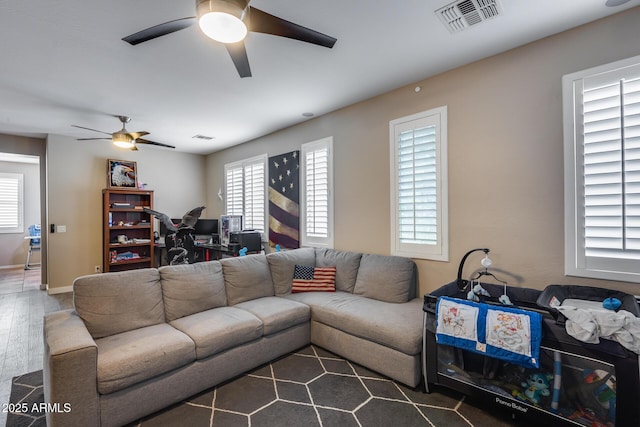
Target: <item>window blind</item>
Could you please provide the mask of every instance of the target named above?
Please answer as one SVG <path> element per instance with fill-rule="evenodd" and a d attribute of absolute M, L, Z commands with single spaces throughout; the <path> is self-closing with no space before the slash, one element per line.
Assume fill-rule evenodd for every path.
<path fill-rule="evenodd" d="M 426 244 L 437 244 L 438 239 L 437 232 L 438 221 L 437 216 L 437 187 L 436 164 L 436 126 L 429 126 L 401 132 L 398 137 L 398 185 L 397 192 L 398 196 L 399 228 L 399 240 L 403 243 Z"/>
<path fill-rule="evenodd" d="M 635 259 L 640 259 L 640 76 L 617 79 L 603 84 L 598 77 L 592 81 L 585 79 L 583 91 L 584 163 L 583 167 L 584 181 L 584 240 L 586 256 Z"/>
<path fill-rule="evenodd" d="M 256 162 L 244 166 L 244 185 L 245 189 L 244 200 L 245 204 L 244 209 L 245 214 L 244 219 L 245 228 L 248 229 L 258 230 L 262 232 L 265 230 L 265 166 L 263 162 Z"/>
<path fill-rule="evenodd" d="M 225 206 L 227 215 L 243 215 L 243 228 L 255 230 L 261 232 L 265 232 L 266 202 L 266 155 L 253 158 L 230 164 L 225 165 L 225 193 L 226 197 Z"/>
<path fill-rule="evenodd" d="M 0 173 L 0 232 L 11 233 L 18 233 L 24 231 L 23 218 L 23 174 Z"/>
<path fill-rule="evenodd" d="M 329 172 L 328 157 L 328 147 L 323 147 L 306 153 L 305 163 L 306 181 L 306 232 L 308 236 L 327 238 L 329 232 L 328 228 L 329 214 L 329 187 L 328 176 Z"/>
<path fill-rule="evenodd" d="M 226 215 L 243 215 L 243 169 L 241 165 L 238 166 L 228 168 L 226 172 L 226 188 L 225 192 L 226 196 Z"/>

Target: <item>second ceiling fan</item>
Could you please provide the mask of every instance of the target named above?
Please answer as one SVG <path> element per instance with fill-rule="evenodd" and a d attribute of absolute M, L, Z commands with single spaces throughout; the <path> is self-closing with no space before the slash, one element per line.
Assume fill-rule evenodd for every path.
<path fill-rule="evenodd" d="M 122 39 L 132 45 L 136 45 L 189 27 L 198 22 L 201 29 L 207 36 L 217 41 L 224 43 L 238 72 L 241 77 L 252 77 L 244 41 L 247 32 L 255 32 L 285 37 L 329 48 L 333 47 L 337 39 L 327 35 L 280 18 L 249 6 L 249 0 L 196 0 L 196 16 L 182 18 L 160 24 L 137 32 Z"/>

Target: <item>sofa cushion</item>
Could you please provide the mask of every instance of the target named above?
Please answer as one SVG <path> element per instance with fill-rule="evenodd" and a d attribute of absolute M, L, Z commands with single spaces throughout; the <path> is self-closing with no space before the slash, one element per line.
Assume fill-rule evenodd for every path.
<path fill-rule="evenodd" d="M 260 319 L 263 324 L 263 335 L 269 335 L 284 330 L 301 323 L 309 322 L 310 318 L 310 306 L 280 297 L 264 297 L 235 305 L 234 307 L 248 311 Z"/>
<path fill-rule="evenodd" d="M 275 291 L 275 295 L 279 296 L 289 294 L 291 290 L 295 264 L 296 265 L 315 266 L 316 258 L 316 253 L 314 248 L 302 248 L 298 249 L 271 253 L 267 256 Z"/>
<path fill-rule="evenodd" d="M 191 314 L 226 305 L 227 301 L 221 263 L 216 261 L 169 266 L 164 266 L 159 269 L 164 300 L 166 320 L 171 321 Z"/>
<path fill-rule="evenodd" d="M 354 290 L 354 294 L 360 295 L 382 301 L 396 303 L 404 303 L 415 297 L 415 264 L 411 259 L 402 257 L 367 254 L 363 254 L 361 259 Z"/>
<path fill-rule="evenodd" d="M 318 293 L 292 294 L 285 298 L 311 305 L 313 320 L 358 337 L 392 348 L 409 355 L 419 354 L 422 350 L 422 326 L 423 316 L 421 299 L 417 298 L 407 303 L 399 304 L 388 303 L 344 292 Z"/>
<path fill-rule="evenodd" d="M 189 337 L 167 324 L 163 323 L 113 335 L 95 340 L 98 348 L 98 370 L 97 374 L 98 390 L 100 394 L 108 394 L 160 375 L 195 361 L 195 344 Z"/>
<path fill-rule="evenodd" d="M 263 328 L 261 320 L 249 312 L 233 307 L 219 307 L 175 320 L 170 323 L 173 327 L 187 335 L 195 342 L 197 359 L 202 359 L 261 337 Z"/>
<path fill-rule="evenodd" d="M 321 267 L 325 267 L 336 266 L 336 289 L 352 293 L 355 285 L 362 254 L 357 252 L 339 251 L 332 249 L 316 248 L 316 266 Z"/>
<path fill-rule="evenodd" d="M 165 322 L 165 317 L 159 271 L 155 269 L 139 269 L 129 271 L 83 276 L 76 279 L 73 284 L 73 295 L 75 309 L 86 325 L 93 338 L 95 339 Z"/>
<path fill-rule="evenodd" d="M 220 261 L 222 265 L 228 302 L 229 305 L 234 305 L 244 301 L 274 295 L 274 286 L 272 281 L 268 263 L 265 254 L 255 254 L 246 256 L 231 258 L 225 258 Z"/>

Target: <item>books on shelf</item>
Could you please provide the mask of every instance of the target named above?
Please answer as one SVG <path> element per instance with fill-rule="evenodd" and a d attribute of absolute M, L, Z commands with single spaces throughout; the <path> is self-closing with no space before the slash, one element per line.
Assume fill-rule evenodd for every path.
<path fill-rule="evenodd" d="M 126 202 L 113 202 L 111 205 L 112 208 L 134 208 L 134 206 L 132 203 Z"/>

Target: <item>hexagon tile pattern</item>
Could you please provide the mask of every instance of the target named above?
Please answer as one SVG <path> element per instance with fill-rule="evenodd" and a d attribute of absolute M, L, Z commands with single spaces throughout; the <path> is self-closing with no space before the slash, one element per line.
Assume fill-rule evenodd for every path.
<path fill-rule="evenodd" d="M 199 394 L 179 404 L 132 424 L 139 427 L 155 426 L 265 427 L 288 426 L 354 427 L 385 426 L 401 427 L 418 426 L 490 426 L 494 427 L 515 425 L 499 414 L 493 415 L 467 403 L 462 395 L 442 388 L 429 394 L 405 386 L 315 346 L 311 345 L 250 372 L 241 377 Z"/>

